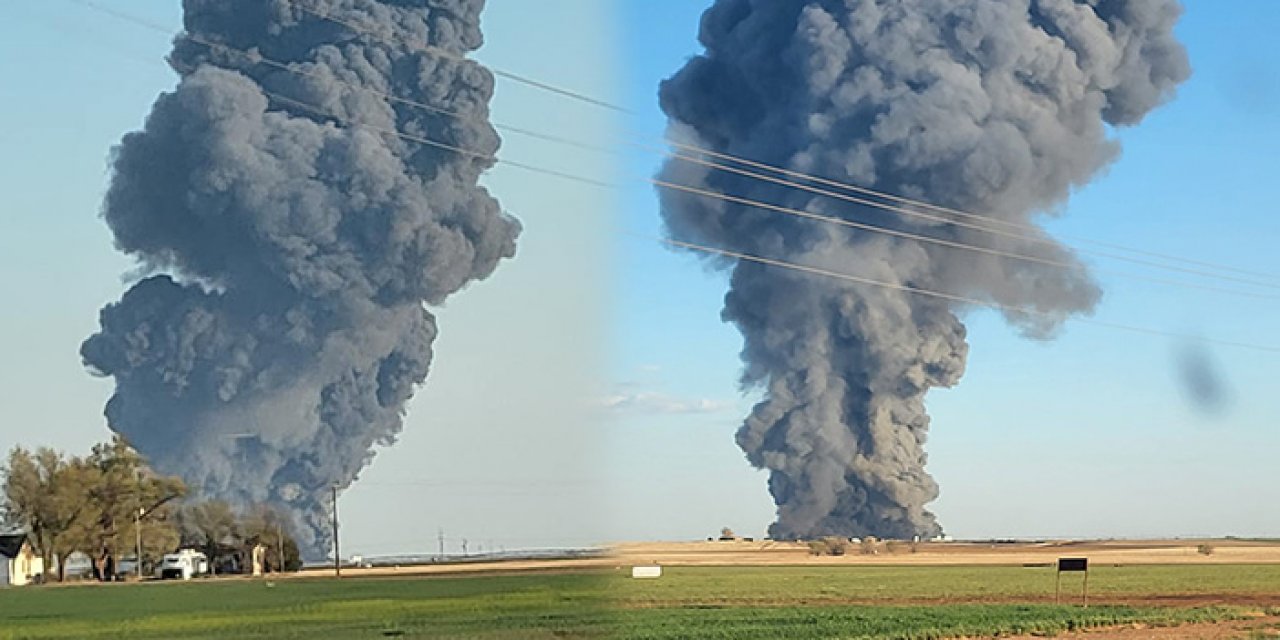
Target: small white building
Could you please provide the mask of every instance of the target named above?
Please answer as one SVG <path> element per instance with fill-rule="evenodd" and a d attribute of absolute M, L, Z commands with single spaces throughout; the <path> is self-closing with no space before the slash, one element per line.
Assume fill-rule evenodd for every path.
<path fill-rule="evenodd" d="M 25 534 L 0 535 L 0 587 L 17 586 L 23 586 L 36 581 L 40 578 L 44 570 L 43 561 L 35 552 Z"/>

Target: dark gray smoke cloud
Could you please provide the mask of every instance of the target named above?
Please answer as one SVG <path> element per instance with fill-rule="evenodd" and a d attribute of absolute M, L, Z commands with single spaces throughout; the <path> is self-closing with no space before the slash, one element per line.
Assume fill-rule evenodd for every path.
<path fill-rule="evenodd" d="M 1176 354 L 1176 375 L 1186 397 L 1195 408 L 1207 415 L 1220 415 L 1230 404 L 1230 387 L 1210 349 L 1202 343 L 1188 341 L 1178 347 Z"/>
<path fill-rule="evenodd" d="M 710 149 L 1014 222 L 1031 223 L 1036 212 L 1050 210 L 1117 156 L 1120 148 L 1107 126 L 1136 125 L 1190 74 L 1185 51 L 1171 33 L 1182 9 L 1175 0 L 719 0 L 704 14 L 699 37 L 706 50 L 661 86 L 661 100 L 675 134 Z M 743 384 L 763 388 L 764 396 L 737 434 L 751 464 L 771 471 L 769 486 L 779 508 L 772 536 L 873 535 L 900 538 L 935 535 L 941 529 L 925 506 L 938 496 L 938 486 L 926 471 L 927 390 L 957 384 L 963 372 L 967 350 L 961 304 L 733 260 L 717 261 L 732 274 L 722 318 L 737 325 L 745 337 Z M 1049 337 L 1067 316 L 1093 310 L 1101 293 L 1087 273 L 880 235 L 670 191 L 662 193 L 664 217 L 672 237 L 1035 311 L 1004 315 L 1030 336 Z M 674 160 L 661 172 L 666 180 L 831 216 L 1075 264 L 1074 253 L 1037 230 L 1030 239 L 1004 237 L 858 206 Z"/>
<path fill-rule="evenodd" d="M 101 331 L 84 342 L 81 353 L 88 367 L 115 378 L 116 390 L 105 411 L 110 424 L 165 472 L 180 473 L 200 493 L 242 503 L 272 503 L 292 513 L 307 556 L 321 558 L 327 549 L 328 488 L 347 487 L 373 456 L 373 446 L 393 444 L 400 429 L 406 402 L 427 375 L 438 327 L 426 308 L 493 271 L 501 259 L 513 256 L 519 226 L 477 182 L 490 163 L 346 125 L 357 123 L 412 133 L 493 155 L 501 142 L 487 120 L 494 78 L 477 63 L 452 60 L 413 48 L 428 44 L 460 55 L 479 48 L 481 0 L 304 0 L 308 6 L 394 39 L 395 44 L 353 32 L 301 10 L 296 0 L 184 0 L 186 34 L 176 40 L 170 63 L 182 77 L 176 89 L 159 97 L 142 131 L 127 135 L 113 154 L 113 177 L 102 212 L 120 247 L 153 273 L 101 313 Z M 405 107 L 348 85 L 371 88 L 474 117 L 463 121 Z M 292 64 L 304 77 L 199 43 L 204 39 Z M 277 102 L 269 93 L 312 104 L 334 121 L 288 102 Z"/>

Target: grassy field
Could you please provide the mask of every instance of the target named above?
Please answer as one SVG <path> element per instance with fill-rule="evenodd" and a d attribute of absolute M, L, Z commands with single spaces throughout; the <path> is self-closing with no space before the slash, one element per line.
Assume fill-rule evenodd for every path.
<path fill-rule="evenodd" d="M 1055 590 L 1055 570 L 1050 567 L 866 567 L 667 567 L 661 580 L 619 581 L 613 593 L 630 607 L 705 604 L 728 604 L 736 606 L 866 602 L 870 603 L 997 602 L 1041 602 L 1052 600 Z M 1089 573 L 1089 592 L 1094 603 L 1145 601 L 1252 600 L 1272 598 L 1280 605 L 1280 565 L 1094 566 Z M 1078 599 L 1082 589 L 1083 574 L 1062 574 L 1063 600 Z"/>
<path fill-rule="evenodd" d="M 0 592 L 0 638 L 292 638 L 321 638 L 329 640 L 352 638 L 532 638 L 599 637 L 606 632 L 602 577 L 591 575 L 529 575 L 525 576 L 362 580 L 283 580 L 272 583 L 245 580 L 14 589 Z"/>
<path fill-rule="evenodd" d="M 989 637 L 1012 634 L 1049 635 L 1064 631 L 1094 627 L 1138 623 L 1155 626 L 1233 619 L 1239 615 L 1238 611 L 1225 608 L 1168 609 L 1121 607 L 1077 608 L 1046 605 L 976 605 L 882 606 L 850 606 L 675 608 L 623 612 L 617 624 L 617 637 L 629 640 L 648 640 L 684 638 L 739 640 L 771 640 L 780 638 L 806 640 L 841 638 L 907 640 L 929 640 L 958 637 Z"/>
<path fill-rule="evenodd" d="M 1169 607 L 1123 602 L 1124 598 L 1186 595 L 1248 599 L 1256 609 L 1258 598 L 1272 598 L 1280 606 L 1280 566 L 1208 566 L 1204 567 L 1102 567 L 1091 574 L 1091 587 L 1100 600 L 1117 599 L 1117 603 L 1085 608 L 1052 605 L 1053 571 L 1038 568 L 870 567 L 674 568 L 660 580 L 636 581 L 617 573 L 334 580 L 228 581 L 0 590 L 0 638 L 303 638 L 326 634 L 324 638 L 623 638 L 637 640 L 664 638 L 935 638 L 1020 633 L 1050 633 L 1082 627 L 1130 623 L 1165 624 L 1232 618 L 1243 610 L 1213 606 Z"/>

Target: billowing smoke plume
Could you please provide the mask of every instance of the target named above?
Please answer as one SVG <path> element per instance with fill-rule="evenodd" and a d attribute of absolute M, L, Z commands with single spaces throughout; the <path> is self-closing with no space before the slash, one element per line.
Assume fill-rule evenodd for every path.
<path fill-rule="evenodd" d="M 182 78 L 176 89 L 159 97 L 142 131 L 127 135 L 113 154 L 113 175 L 103 212 L 119 246 L 153 273 L 101 312 L 101 330 L 81 347 L 86 365 L 115 379 L 116 390 L 105 411 L 110 424 L 164 472 L 179 473 L 200 493 L 242 503 L 271 503 L 291 513 L 307 556 L 321 558 L 327 547 L 327 497 L 331 486 L 347 487 L 373 456 L 373 445 L 390 445 L 400 430 L 406 401 L 427 376 L 437 324 L 423 304 L 436 305 L 513 255 L 519 226 L 476 181 L 491 163 L 373 132 L 395 129 L 493 155 L 501 142 L 487 120 L 494 78 L 478 64 L 422 51 L 425 44 L 462 56 L 483 44 L 478 22 L 484 0 L 184 0 L 186 33 L 177 39 L 170 61 Z M 397 104 L 357 86 L 473 116 L 460 120 Z M 291 65 L 300 75 L 206 43 L 219 43 Z M 304 6 L 381 35 L 363 35 L 303 10 Z"/>
<path fill-rule="evenodd" d="M 1136 124 L 1190 74 L 1186 54 L 1171 32 L 1182 10 L 1176 0 L 718 0 L 703 16 L 700 38 L 706 50 L 661 87 L 661 100 L 676 135 L 713 150 L 1017 223 L 1056 206 L 1116 156 L 1120 147 L 1106 127 Z M 745 337 L 743 384 L 762 387 L 765 394 L 736 436 L 752 465 L 770 470 L 770 489 L 779 507 L 773 536 L 868 535 L 904 538 L 937 534 L 940 526 L 924 506 L 938 496 L 938 486 L 925 470 L 926 393 L 959 382 L 968 351 L 959 303 L 736 260 L 720 260 L 732 274 L 722 318 L 737 325 Z M 1067 316 L 1092 310 L 1101 293 L 1085 272 L 870 233 L 684 193 L 665 191 L 662 212 L 674 238 L 1029 310 L 1005 312 L 1007 319 L 1032 336 L 1048 337 Z M 1013 238 L 887 212 L 673 160 L 663 168 L 664 180 L 817 213 L 1075 265 L 1074 253 L 1033 229 Z"/>

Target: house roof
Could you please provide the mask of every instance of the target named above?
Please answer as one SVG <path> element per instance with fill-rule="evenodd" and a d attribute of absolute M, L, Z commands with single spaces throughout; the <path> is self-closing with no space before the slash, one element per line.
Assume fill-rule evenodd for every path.
<path fill-rule="evenodd" d="M 19 533 L 17 534 L 10 534 L 0 535 L 0 556 L 4 556 L 10 558 L 14 558 L 18 556 L 24 543 L 27 538 L 26 534 Z"/>

